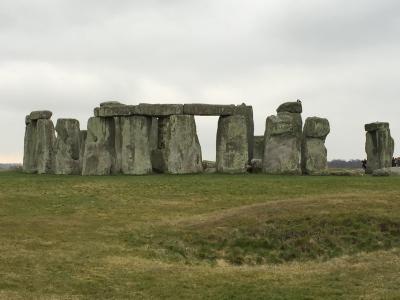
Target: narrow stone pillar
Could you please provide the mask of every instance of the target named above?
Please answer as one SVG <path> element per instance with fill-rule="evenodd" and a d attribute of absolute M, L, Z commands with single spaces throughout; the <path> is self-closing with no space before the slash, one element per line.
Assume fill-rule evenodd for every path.
<path fill-rule="evenodd" d="M 302 152 L 302 158 L 301 162 L 302 170 L 303 174 L 312 175 L 321 175 L 326 172 L 328 167 L 327 162 L 327 150 L 325 146 L 325 142 L 326 138 L 330 131 L 330 127 L 329 122 L 327 119 L 315 117 L 311 117 L 306 119 L 303 131 Z"/>
<path fill-rule="evenodd" d="M 367 166 L 366 173 L 372 174 L 374 170 L 385 168 L 388 168 L 392 166 L 392 160 L 394 149 L 394 141 L 390 133 L 389 123 L 376 122 L 376 123 L 365 124 L 366 136 L 366 143 L 365 148 L 367 155 Z"/>
<path fill-rule="evenodd" d="M 234 115 L 232 116 L 221 116 L 218 121 L 216 153 L 216 163 L 217 171 L 223 173 L 243 173 L 247 171 L 248 157 L 248 130 L 246 117 L 242 115 Z"/>
<path fill-rule="evenodd" d="M 84 155 L 82 175 L 109 175 L 115 167 L 115 128 L 114 119 L 112 118 L 91 117 L 88 121 L 87 136 Z"/>
<path fill-rule="evenodd" d="M 55 145 L 55 174 L 72 175 L 77 175 L 81 173 L 80 166 L 80 128 L 79 121 L 75 119 L 58 119 L 56 126 L 57 137 Z"/>
<path fill-rule="evenodd" d="M 27 116 L 25 121 L 26 125 L 26 129 L 24 145 L 24 163 L 23 170 L 26 172 L 44 174 L 53 173 L 54 157 L 53 148 L 54 150 L 55 136 L 55 132 L 53 123 L 50 119 L 53 114 L 49 111 L 34 111 L 28 116 Z"/>
<path fill-rule="evenodd" d="M 158 149 L 152 152 L 152 159 L 153 167 L 156 171 L 173 174 L 179 174 L 198 173 L 203 171 L 202 162 L 201 149 L 196 131 L 196 126 L 194 116 L 190 115 L 171 115 L 171 116 L 159 118 L 158 125 Z"/>
<path fill-rule="evenodd" d="M 79 154 L 80 160 L 80 175 L 82 172 L 83 164 L 85 149 L 87 134 L 87 130 L 80 130 L 80 136 L 79 134 L 80 140 L 79 144 L 80 146 L 80 156 Z"/>
<path fill-rule="evenodd" d="M 302 107 L 300 102 L 289 102 L 281 105 L 277 110 L 277 116 L 269 116 L 266 121 L 266 126 L 264 138 L 263 172 L 269 174 L 301 174 L 300 160 L 301 156 L 302 124 L 301 111 L 302 113 Z"/>
<path fill-rule="evenodd" d="M 37 120 L 31 120 L 28 114 L 25 119 L 26 128 L 25 129 L 24 147 L 23 168 L 24 173 L 37 173 L 37 168 L 36 147 L 37 136 L 36 134 Z"/>
<path fill-rule="evenodd" d="M 151 117 L 139 116 L 132 116 L 128 117 L 120 117 L 121 141 L 121 166 L 123 174 L 140 175 L 148 174 L 152 172 L 150 144 L 150 130 L 152 122 Z"/>

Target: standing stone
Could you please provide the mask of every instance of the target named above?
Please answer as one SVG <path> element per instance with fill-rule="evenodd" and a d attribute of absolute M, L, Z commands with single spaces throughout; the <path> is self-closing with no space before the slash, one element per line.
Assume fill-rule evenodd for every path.
<path fill-rule="evenodd" d="M 264 137 L 263 135 L 261 136 L 254 136 L 253 145 L 253 159 L 263 159 L 264 149 Z"/>
<path fill-rule="evenodd" d="M 365 124 L 365 130 L 367 131 L 366 136 L 366 143 L 365 148 L 367 155 L 367 166 L 366 173 L 371 174 L 374 170 L 391 167 L 391 163 L 393 155 L 394 149 L 394 141 L 390 133 L 389 123 L 385 123 L 377 122 L 378 123 Z"/>
<path fill-rule="evenodd" d="M 151 126 L 149 136 L 150 150 L 152 151 L 157 149 L 158 141 L 158 118 L 154 117 L 152 117 L 151 120 Z"/>
<path fill-rule="evenodd" d="M 118 174 L 122 173 L 122 121 L 123 123 L 122 118 L 124 117 L 113 117 L 114 123 L 114 137 L 115 155 L 114 159 L 115 159 L 114 164 L 111 170 L 111 174 Z M 108 103 L 110 102 L 105 102 Z"/>
<path fill-rule="evenodd" d="M 115 126 L 113 118 L 109 118 L 91 117 L 88 121 L 87 135 L 83 165 L 82 175 L 109 175 L 115 167 Z"/>
<path fill-rule="evenodd" d="M 35 154 L 37 158 L 37 174 L 49 174 L 53 173 L 54 169 L 54 156 L 55 132 L 54 126 L 52 121 L 48 119 L 37 119 L 36 131 L 37 137 Z"/>
<path fill-rule="evenodd" d="M 220 116 L 218 123 L 216 152 L 216 159 L 217 171 L 223 173 L 243 173 L 247 171 L 248 157 L 248 134 L 246 117 L 242 115 L 235 115 L 233 116 Z"/>
<path fill-rule="evenodd" d="M 158 122 L 159 126 L 158 133 L 158 149 L 152 152 L 152 159 L 153 167 L 156 171 L 174 174 L 182 174 L 202 172 L 202 162 L 201 149 L 196 131 L 196 126 L 194 116 L 190 115 L 173 115 L 168 117 L 161 117 Z"/>
<path fill-rule="evenodd" d="M 55 145 L 55 174 L 73 175 L 77 175 L 81 173 L 80 166 L 80 134 L 79 121 L 74 119 L 58 119 L 56 126 L 57 137 Z"/>
<path fill-rule="evenodd" d="M 23 170 L 26 173 L 37 173 L 36 145 L 37 137 L 36 133 L 37 121 L 31 120 L 29 114 L 25 119 L 26 128 L 25 129 L 24 147 Z"/>
<path fill-rule="evenodd" d="M 139 175 L 148 174 L 152 172 L 150 144 L 149 138 L 152 119 L 150 117 L 140 116 L 133 116 L 129 117 L 121 117 L 120 121 L 121 129 L 121 165 L 123 174 Z"/>
<path fill-rule="evenodd" d="M 54 156 L 53 150 L 55 141 L 55 134 L 53 122 L 50 119 L 52 113 L 49 111 L 34 111 L 28 116 L 26 116 L 25 121 L 26 127 L 24 143 L 24 151 L 23 168 L 24 172 L 31 173 L 47 174 L 53 172 Z"/>
<path fill-rule="evenodd" d="M 301 103 L 297 102 L 289 102 L 281 105 L 277 110 L 277 115 L 268 117 L 266 121 L 266 128 L 264 138 L 263 172 L 269 174 L 301 174 L 300 160 L 301 154 L 302 127 L 301 108 Z"/>
<path fill-rule="evenodd" d="M 326 173 L 328 167 L 327 162 L 327 150 L 325 146 L 325 142 L 326 138 L 330 131 L 330 127 L 329 122 L 327 119 L 315 117 L 311 117 L 306 119 L 303 132 L 302 151 L 302 159 L 301 163 L 302 169 L 303 174 L 312 175 L 317 175 Z"/>
<path fill-rule="evenodd" d="M 83 164 L 85 149 L 87 134 L 87 130 L 81 130 L 79 135 L 80 139 L 79 146 L 80 144 L 80 156 L 79 154 L 80 160 L 80 173 L 82 173 Z"/>
<path fill-rule="evenodd" d="M 246 121 L 247 136 L 248 152 L 248 160 L 249 164 L 250 162 L 253 157 L 253 150 L 254 144 L 253 146 L 254 134 L 254 125 L 253 114 L 253 110 L 252 106 L 247 106 L 244 102 L 240 105 L 236 106 L 235 110 L 235 114 L 239 114 L 244 116 Z"/>

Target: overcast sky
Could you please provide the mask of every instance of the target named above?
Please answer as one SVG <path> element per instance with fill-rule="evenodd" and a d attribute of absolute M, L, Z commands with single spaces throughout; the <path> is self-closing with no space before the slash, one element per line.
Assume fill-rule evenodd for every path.
<path fill-rule="evenodd" d="M 23 154 L 24 116 L 33 110 L 48 109 L 54 112 L 53 121 L 61 117 L 78 118 L 82 130 L 99 102 L 115 99 L 130 105 L 141 102 L 158 103 L 187 103 L 194 102 L 232 104 L 245 103 L 254 107 L 255 135 L 264 134 L 266 116 L 273 114 L 280 103 L 299 98 L 303 100 L 303 117 L 318 116 L 329 118 L 332 133 L 327 138 L 328 158 L 364 158 L 364 123 L 379 121 L 389 121 L 396 144 L 400 141 L 400 0 L 148 0 L 144 1 L 126 0 L 0 0 L 0 162 L 21 162 Z M 217 118 L 196 118 L 204 159 L 215 159 L 215 139 Z"/>

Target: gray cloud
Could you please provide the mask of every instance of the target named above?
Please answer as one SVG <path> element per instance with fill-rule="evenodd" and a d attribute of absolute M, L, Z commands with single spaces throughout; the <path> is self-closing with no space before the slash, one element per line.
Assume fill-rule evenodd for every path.
<path fill-rule="evenodd" d="M 147 102 L 167 102 L 248 103 L 254 106 L 256 133 L 262 135 L 266 116 L 274 113 L 277 106 L 283 101 L 302 98 L 304 105 L 304 117 L 318 115 L 330 118 L 332 132 L 327 141 L 329 158 L 355 158 L 364 156 L 364 123 L 379 120 L 390 121 L 395 141 L 400 139 L 397 111 L 399 110 L 397 80 L 400 74 L 399 42 L 400 20 L 400 2 L 393 0 L 310 0 L 250 1 L 239 0 L 173 1 L 49 0 L 27 1 L 3 0 L 0 6 L 0 136 L 7 142 L 0 147 L 0 160 L 22 160 L 24 117 L 30 110 L 46 108 L 54 112 L 54 117 L 77 117 L 84 128 L 93 108 L 102 100 L 118 99 L 127 103 Z M 205 158 L 214 158 L 216 119 L 198 118 L 198 128 Z"/>

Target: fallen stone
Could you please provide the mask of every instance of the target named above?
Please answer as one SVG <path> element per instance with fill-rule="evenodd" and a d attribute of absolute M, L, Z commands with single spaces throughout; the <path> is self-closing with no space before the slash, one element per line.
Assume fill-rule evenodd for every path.
<path fill-rule="evenodd" d="M 374 176 L 400 176 L 400 167 L 388 167 L 390 168 L 385 168 L 374 170 L 372 174 Z"/>
<path fill-rule="evenodd" d="M 81 173 L 80 166 L 80 134 L 79 121 L 74 119 L 58 119 L 57 121 L 56 128 L 57 136 L 55 144 L 55 161 L 54 170 L 55 174 L 70 175 L 77 175 Z"/>
<path fill-rule="evenodd" d="M 262 171 L 262 166 L 263 164 L 262 159 L 252 159 L 250 163 L 250 172 L 253 173 L 261 173 Z"/>
<path fill-rule="evenodd" d="M 201 149 L 196 131 L 196 126 L 194 116 L 188 115 L 170 115 L 172 116 L 161 118 L 159 120 L 159 128 L 158 149 L 162 152 L 157 151 L 153 152 L 152 157 L 156 168 L 162 168 L 162 172 L 173 174 L 179 174 L 198 173 L 203 171 L 202 162 Z M 161 162 L 156 162 L 156 160 L 161 160 Z"/>
<path fill-rule="evenodd" d="M 365 148 L 367 155 L 367 166 L 366 173 L 371 174 L 376 170 L 391 167 L 392 163 L 392 159 L 394 151 L 394 141 L 390 134 L 389 123 L 372 123 L 370 124 L 366 124 L 364 128 L 368 130 L 366 134 L 366 143 Z"/>
<path fill-rule="evenodd" d="M 217 171 L 223 173 L 243 173 L 247 171 L 248 155 L 248 135 L 246 117 L 242 115 L 235 115 L 231 116 L 221 116 L 219 119 L 217 133 L 217 150 L 216 157 Z"/>
<path fill-rule="evenodd" d="M 87 135 L 83 163 L 82 175 L 110 175 L 115 165 L 115 138 L 114 134 L 115 126 L 113 118 L 107 118 L 91 117 L 88 121 Z"/>
<path fill-rule="evenodd" d="M 302 103 L 300 102 L 287 102 L 280 105 L 277 110 L 277 113 L 281 112 L 298 113 L 302 113 Z"/>
<path fill-rule="evenodd" d="M 214 161 L 203 160 L 202 164 L 203 168 L 203 172 L 206 173 L 216 173 L 217 169 L 216 168 L 216 162 Z"/>
<path fill-rule="evenodd" d="M 44 110 L 42 111 L 35 111 L 31 112 L 29 117 L 31 121 L 32 120 L 47 119 L 50 119 L 52 115 L 52 112 L 50 111 Z"/>

